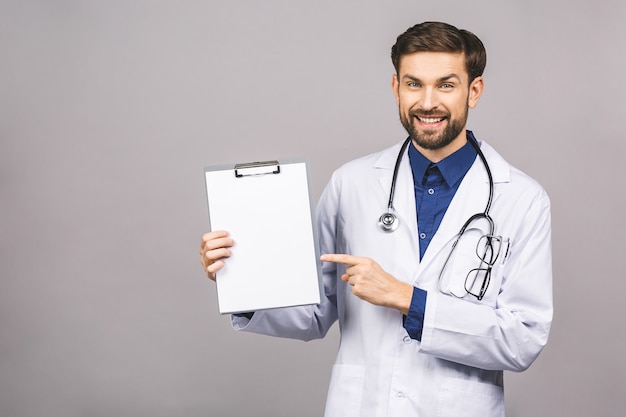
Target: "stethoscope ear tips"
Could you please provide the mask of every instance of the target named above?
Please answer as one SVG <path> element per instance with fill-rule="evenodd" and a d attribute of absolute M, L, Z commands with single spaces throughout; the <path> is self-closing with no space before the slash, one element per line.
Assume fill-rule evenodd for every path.
<path fill-rule="evenodd" d="M 399 221 L 396 215 L 390 212 L 386 212 L 381 215 L 378 222 L 379 227 L 385 232 L 392 232 L 396 230 L 398 226 Z"/>

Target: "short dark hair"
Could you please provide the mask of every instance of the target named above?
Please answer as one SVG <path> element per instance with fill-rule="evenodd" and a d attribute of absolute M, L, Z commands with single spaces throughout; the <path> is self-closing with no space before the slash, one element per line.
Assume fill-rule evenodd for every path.
<path fill-rule="evenodd" d="M 423 22 L 410 28 L 397 37 L 396 41 L 391 50 L 391 57 L 395 70 L 399 74 L 400 61 L 402 56 L 418 52 L 438 52 L 463 53 L 465 57 L 465 62 L 470 82 L 482 75 L 486 64 L 486 50 L 479 38 L 467 30 L 461 30 L 449 24 L 440 22 Z"/>

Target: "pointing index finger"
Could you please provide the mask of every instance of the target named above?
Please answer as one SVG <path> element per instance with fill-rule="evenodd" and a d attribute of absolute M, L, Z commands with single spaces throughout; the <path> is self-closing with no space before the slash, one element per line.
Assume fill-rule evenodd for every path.
<path fill-rule="evenodd" d="M 331 262 L 343 264 L 348 265 L 355 265 L 359 263 L 360 258 L 355 256 L 344 254 L 324 254 L 319 258 L 325 262 Z"/>

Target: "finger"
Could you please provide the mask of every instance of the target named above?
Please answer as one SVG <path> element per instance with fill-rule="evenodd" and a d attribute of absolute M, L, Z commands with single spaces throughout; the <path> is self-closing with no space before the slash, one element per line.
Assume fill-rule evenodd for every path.
<path fill-rule="evenodd" d="M 227 248 L 217 248 L 219 249 L 211 250 L 207 251 L 202 254 L 201 257 L 206 260 L 207 265 L 208 265 L 219 260 L 224 260 L 222 259 L 228 258 L 232 255 L 232 251 Z"/>
<path fill-rule="evenodd" d="M 356 265 L 349 264 L 346 268 L 344 273 L 350 276 L 353 276 L 359 273 L 360 270 L 359 267 L 360 264 L 354 264 Z"/>
<path fill-rule="evenodd" d="M 220 238 L 224 238 L 230 236 L 230 232 L 223 230 L 216 230 L 203 234 L 202 236 L 200 245 L 203 246 L 209 241 Z"/>
<path fill-rule="evenodd" d="M 320 257 L 321 261 L 338 263 L 348 265 L 355 265 L 362 262 L 363 258 L 345 254 L 324 254 Z"/>
<path fill-rule="evenodd" d="M 225 266 L 225 262 L 220 260 L 213 263 L 206 268 L 206 271 L 209 278 L 215 280 L 216 273 Z"/>
<path fill-rule="evenodd" d="M 205 252 L 200 254 L 200 262 L 205 269 L 214 262 L 222 260 L 229 258 L 232 254 L 231 250 L 226 248 L 221 248 L 214 250 Z"/>
<path fill-rule="evenodd" d="M 200 248 L 200 253 L 216 250 L 224 248 L 229 248 L 235 245 L 235 241 L 229 237 L 221 238 L 208 241 L 204 246 Z"/>
<path fill-rule="evenodd" d="M 204 234 L 201 238 L 200 247 L 201 249 L 204 248 L 208 241 L 209 242 L 215 240 L 215 239 L 226 238 L 230 236 L 229 232 L 222 230 L 215 230 L 217 231 L 212 231 Z"/>
<path fill-rule="evenodd" d="M 202 253 L 201 254 L 205 252 L 223 248 L 229 248 L 235 245 L 235 241 L 231 237 L 227 236 L 225 237 L 211 239 L 207 241 L 202 243 L 198 253 Z"/>

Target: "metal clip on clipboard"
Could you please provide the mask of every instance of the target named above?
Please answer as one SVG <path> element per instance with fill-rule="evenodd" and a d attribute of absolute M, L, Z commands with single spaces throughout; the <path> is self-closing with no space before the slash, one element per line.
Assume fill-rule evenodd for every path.
<path fill-rule="evenodd" d="M 280 174 L 280 166 L 278 161 L 274 160 L 275 161 L 268 161 L 247 163 L 237 164 L 235 166 L 235 177 L 240 178 L 246 176 L 260 175 L 269 174 Z"/>

